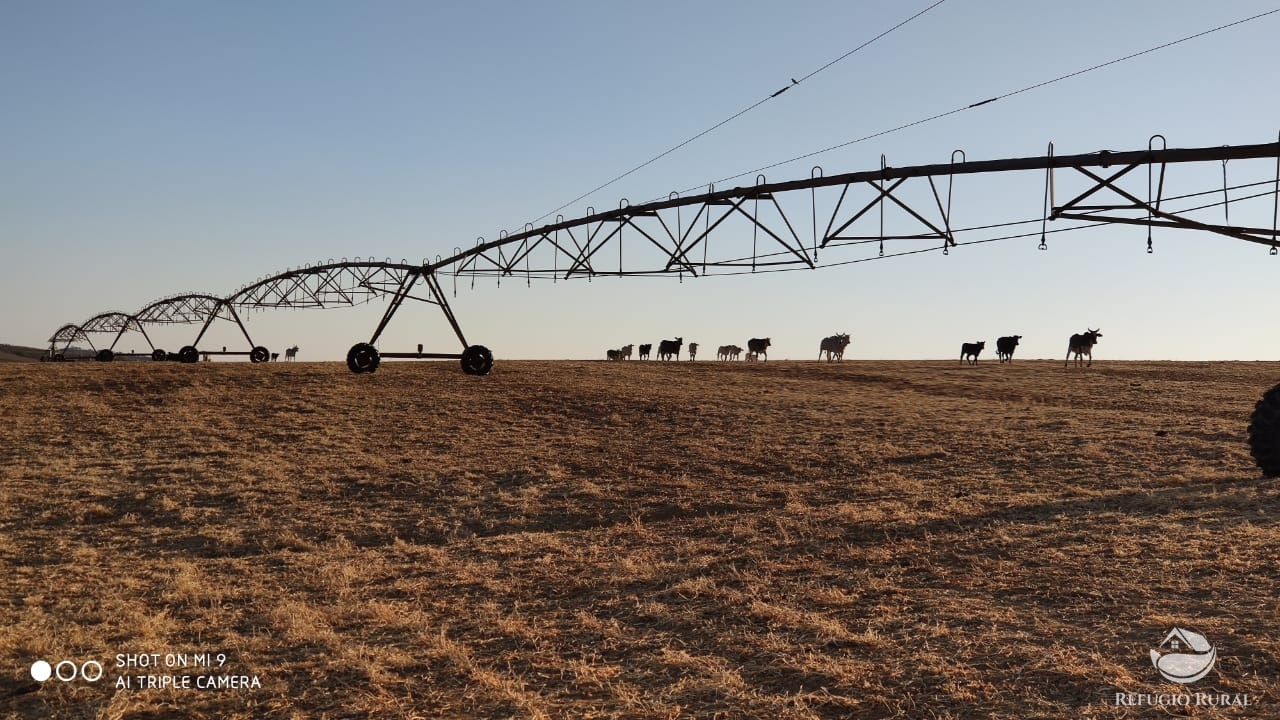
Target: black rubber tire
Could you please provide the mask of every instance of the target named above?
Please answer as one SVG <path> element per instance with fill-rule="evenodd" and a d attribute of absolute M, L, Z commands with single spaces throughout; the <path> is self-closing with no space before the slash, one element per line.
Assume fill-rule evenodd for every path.
<path fill-rule="evenodd" d="M 269 361 L 270 357 L 270 352 L 266 347 L 260 346 L 255 346 L 250 353 L 250 361 L 253 363 L 260 363 Z"/>
<path fill-rule="evenodd" d="M 1257 402 L 1248 430 L 1251 454 L 1265 477 L 1280 477 L 1280 384 L 1270 390 Z"/>
<path fill-rule="evenodd" d="M 352 372 L 357 374 L 375 372 L 380 364 L 380 356 L 376 348 L 368 343 L 358 343 L 350 348 L 347 357 L 347 365 Z"/>
<path fill-rule="evenodd" d="M 151 355 L 153 361 L 159 362 L 166 361 L 168 357 L 167 353 L 162 349 L 154 349 Z"/>
<path fill-rule="evenodd" d="M 489 373 L 493 365 L 493 357 L 491 351 L 484 346 L 474 345 L 465 349 L 461 358 L 461 367 L 466 374 L 483 376 Z"/>
<path fill-rule="evenodd" d="M 197 363 L 199 360 L 199 352 L 195 346 L 185 346 L 178 352 L 178 358 L 179 362 L 189 364 Z"/>
<path fill-rule="evenodd" d="M 114 354 L 112 350 L 108 349 L 102 349 L 96 354 L 95 359 L 100 362 L 110 362 L 114 360 Z"/>

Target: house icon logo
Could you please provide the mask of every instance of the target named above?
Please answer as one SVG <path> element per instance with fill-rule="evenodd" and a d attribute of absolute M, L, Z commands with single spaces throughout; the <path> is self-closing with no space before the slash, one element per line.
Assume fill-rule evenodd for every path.
<path fill-rule="evenodd" d="M 1150 651 L 1151 662 L 1165 679 L 1175 683 L 1186 684 L 1198 681 L 1204 677 L 1212 670 L 1217 658 L 1216 646 L 1211 645 L 1204 636 L 1175 626 L 1168 634 L 1158 648 Z"/>

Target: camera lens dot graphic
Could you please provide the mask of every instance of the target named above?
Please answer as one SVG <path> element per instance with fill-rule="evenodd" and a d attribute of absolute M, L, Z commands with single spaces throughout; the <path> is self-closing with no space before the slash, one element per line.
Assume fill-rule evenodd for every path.
<path fill-rule="evenodd" d="M 44 682 L 50 678 L 52 674 L 52 669 L 49 663 L 43 660 L 38 660 L 32 664 L 30 672 L 33 679 L 39 682 Z"/>

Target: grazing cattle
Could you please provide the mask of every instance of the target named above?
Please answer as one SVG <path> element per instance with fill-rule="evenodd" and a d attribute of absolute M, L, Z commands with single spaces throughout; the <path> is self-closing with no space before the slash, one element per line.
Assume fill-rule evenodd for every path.
<path fill-rule="evenodd" d="M 826 353 L 828 362 L 833 360 L 842 361 L 843 353 L 845 349 L 850 342 L 850 336 L 846 333 L 836 335 L 825 338 L 821 341 L 820 346 L 819 361 Z"/>
<path fill-rule="evenodd" d="M 621 350 L 610 349 L 606 351 L 607 359 L 610 361 L 615 361 L 620 359 L 621 355 Z"/>
<path fill-rule="evenodd" d="M 673 356 L 677 360 L 684 340 L 679 336 L 674 340 L 662 340 L 660 342 L 657 354 L 659 360 L 670 360 Z"/>
<path fill-rule="evenodd" d="M 620 360 L 628 360 L 632 359 L 633 345 L 629 344 L 624 346 L 618 351 Z"/>
<path fill-rule="evenodd" d="M 1022 336 L 1018 335 L 1008 336 L 998 338 L 997 343 L 997 354 L 1000 362 L 1011 362 L 1013 353 L 1018 344 Z"/>
<path fill-rule="evenodd" d="M 644 360 L 649 359 L 652 346 L 652 344 L 641 344 L 639 347 L 639 359 Z"/>
<path fill-rule="evenodd" d="M 1087 355 L 1089 359 L 1086 367 L 1091 366 L 1092 360 L 1092 348 L 1096 343 L 1098 338 L 1102 336 L 1099 330 L 1088 330 L 1083 334 L 1073 334 L 1070 338 L 1066 361 L 1063 363 L 1065 368 L 1068 364 L 1073 353 L 1075 355 L 1077 366 L 1080 365 L 1083 356 Z"/>
<path fill-rule="evenodd" d="M 696 355 L 698 348 L 698 343 L 690 343 L 688 349 L 690 362 L 696 360 Z"/>
<path fill-rule="evenodd" d="M 976 364 L 979 355 L 985 346 L 985 341 L 980 341 L 976 343 L 963 343 L 960 360 L 963 364 L 967 358 L 971 358 L 970 364 Z"/>
<path fill-rule="evenodd" d="M 295 345 L 295 346 L 286 349 L 285 353 L 285 357 L 286 361 L 291 361 L 295 360 L 299 347 Z"/>
<path fill-rule="evenodd" d="M 753 338 L 748 341 L 748 350 L 758 356 L 763 355 L 767 362 L 767 349 L 771 344 L 771 340 L 768 338 L 761 339 L 757 338 Z"/>

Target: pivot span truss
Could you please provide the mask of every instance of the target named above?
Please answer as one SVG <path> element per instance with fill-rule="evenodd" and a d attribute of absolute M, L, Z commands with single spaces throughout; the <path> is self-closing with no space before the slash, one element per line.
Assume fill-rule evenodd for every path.
<path fill-rule="evenodd" d="M 1274 255 L 1278 246 L 1276 200 L 1280 179 L 1280 143 L 1188 149 L 1156 149 L 1154 137 L 1146 150 L 1055 156 L 1051 151 L 1043 157 L 967 162 L 958 150 L 950 163 L 896 168 L 883 163 L 881 169 L 824 177 L 819 167 L 807 179 L 768 184 L 761 175 L 753 186 L 720 190 L 629 206 L 624 200 L 617 209 L 526 229 L 454 254 L 428 268 L 473 278 L 483 276 L 567 279 L 598 276 L 663 275 L 691 276 L 815 268 L 884 257 L 888 243 L 908 244 L 890 255 L 936 250 L 946 253 L 959 245 L 1038 235 L 1041 248 L 1047 247 L 1047 221 L 1056 221 L 1054 233 L 1102 224 L 1134 224 L 1148 227 L 1206 231 L 1270 247 Z M 1028 220 L 969 227 L 955 225 L 952 210 L 953 187 L 960 176 L 1040 171 L 1045 189 L 1043 212 Z M 1172 195 L 1173 167 L 1222 163 L 1223 182 Z M 1261 198 L 1270 202 L 1271 228 L 1230 224 L 1229 206 Z M 1272 160 L 1264 179 L 1227 186 L 1225 171 L 1227 160 Z M 1222 222 L 1206 219 L 1209 208 L 1225 210 Z M 886 209 L 901 216 L 892 229 L 886 226 Z M 1018 225 L 1040 226 L 1022 233 L 1007 234 Z M 1064 187 L 1071 178 L 1078 181 L 1068 193 Z M 1057 171 L 1070 171 L 1072 178 L 1057 177 Z"/>
<path fill-rule="evenodd" d="M 947 254 L 959 246 L 1019 238 L 1037 238 L 1043 250 L 1050 235 L 1107 224 L 1145 225 L 1149 253 L 1154 229 L 1197 230 L 1266 246 L 1274 256 L 1280 247 L 1280 143 L 1169 150 L 1158 134 L 1141 150 L 1055 156 L 1051 143 L 1045 156 L 970 162 L 957 150 L 947 163 L 893 168 L 883 158 L 879 169 L 827 176 L 816 166 L 805 179 L 768 183 L 762 175 L 751 186 L 717 189 L 635 205 L 622 201 L 618 208 L 524 229 L 420 264 L 355 258 L 308 265 L 263 278 L 224 297 L 192 293 L 162 299 L 131 315 L 118 312 L 100 314 L 81 324 L 63 326 L 51 337 L 49 355 L 57 360 L 78 339 L 96 350 L 90 335 L 113 336 L 96 357 L 109 361 L 120 338 L 133 329 L 145 336 L 155 358 L 193 362 L 202 354 L 246 355 L 255 363 L 270 359 L 266 347 L 254 343 L 239 316 L 242 309 L 323 308 L 357 305 L 386 297 L 387 307 L 369 340 L 352 346 L 347 359 L 352 372 L 375 372 L 382 358 L 459 358 L 466 373 L 487 374 L 493 357 L 485 347 L 468 345 L 438 278 L 452 275 L 453 285 L 486 277 L 565 280 L 606 276 L 702 276 L 809 269 L 931 251 Z M 1043 204 L 1034 215 L 1018 221 L 967 225 L 956 224 L 953 203 L 961 179 L 1021 173 L 1021 185 L 1043 186 Z M 376 343 L 406 299 L 437 305 L 463 347 L 461 352 L 381 352 Z M 145 333 L 147 324 L 199 324 L 194 341 L 173 355 L 154 347 Z M 205 332 L 217 318 L 236 323 L 247 341 L 247 351 L 199 350 Z M 1271 225 L 1230 223 L 1232 206 L 1269 204 Z M 1241 181 L 1228 183 L 1227 162 L 1255 161 Z"/>
<path fill-rule="evenodd" d="M 674 192 L 665 199 L 632 206 L 624 200 L 614 209 L 524 229 L 420 264 L 356 258 L 307 265 L 258 280 L 225 297 L 192 293 L 162 299 L 133 314 L 102 313 L 79 325 L 64 325 L 50 340 L 49 356 L 59 360 L 74 341 L 83 341 L 96 350 L 90 335 L 114 336 L 95 356 L 109 361 L 120 338 L 133 329 L 146 337 L 154 358 L 193 362 L 201 355 L 247 355 L 254 363 L 270 359 L 266 347 L 254 343 L 237 312 L 245 309 L 324 308 L 357 305 L 386 297 L 387 307 L 368 341 L 352 346 L 347 365 L 355 373 L 376 371 L 382 358 L 459 359 L 465 372 L 485 375 L 492 366 L 492 353 L 482 346 L 468 344 L 438 279 L 450 275 L 454 285 L 484 277 L 565 280 L 603 276 L 702 276 L 809 269 L 932 251 L 947 254 L 959 246 L 1019 238 L 1037 238 L 1045 250 L 1049 235 L 1107 224 L 1145 225 L 1149 253 L 1154 229 L 1198 230 L 1266 246 L 1274 256 L 1280 251 L 1280 143 L 1169 150 L 1158 134 L 1141 150 L 1055 156 L 1051 143 L 1045 156 L 969 162 L 959 150 L 945 163 L 895 168 L 882 159 L 879 169 L 827 176 L 816 166 L 805 179 L 768 183 L 762 175 L 751 186 L 720 189 L 683 197 Z M 1033 216 L 1013 222 L 957 225 L 952 205 L 960 179 L 1022 173 L 1021 186 L 1043 184 L 1043 204 Z M 384 352 L 376 349 L 379 338 L 406 299 L 438 306 L 461 344 L 462 352 Z M 199 324 L 194 341 L 172 355 L 154 347 L 144 329 L 151 324 Z M 236 323 L 246 339 L 247 351 L 200 351 L 199 343 L 217 318 Z M 1255 218 L 1260 203 L 1270 211 L 1270 225 L 1231 223 L 1231 208 L 1249 204 Z M 1227 162 L 1253 162 L 1243 180 L 1228 183 Z"/>

